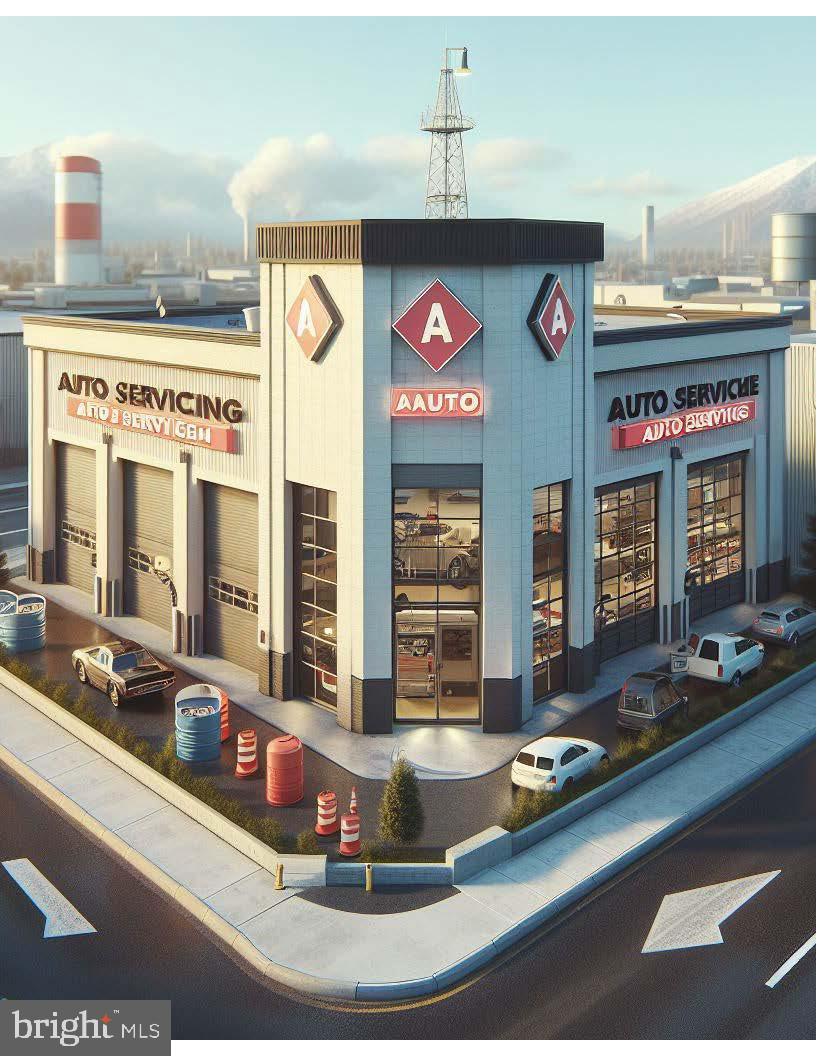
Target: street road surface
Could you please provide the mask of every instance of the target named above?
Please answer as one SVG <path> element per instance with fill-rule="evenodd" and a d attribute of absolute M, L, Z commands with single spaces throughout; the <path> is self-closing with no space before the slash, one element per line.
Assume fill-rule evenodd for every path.
<path fill-rule="evenodd" d="M 0 996 L 27 998 L 168 998 L 172 1001 L 174 1038 L 224 1038 L 813 1038 L 816 1019 L 816 950 L 807 943 L 816 932 L 816 746 L 796 758 L 675 843 L 616 880 L 500 962 L 449 995 L 371 1011 L 309 1000 L 246 975 L 190 918 L 8 774 L 0 770 L 0 859 L 28 858 L 97 929 L 97 934 L 42 940 L 42 914 L 0 869 Z M 723 944 L 651 953 L 641 952 L 666 895 L 781 870 L 745 900 L 721 924 Z M 792 960 L 773 987 L 766 985 Z"/>

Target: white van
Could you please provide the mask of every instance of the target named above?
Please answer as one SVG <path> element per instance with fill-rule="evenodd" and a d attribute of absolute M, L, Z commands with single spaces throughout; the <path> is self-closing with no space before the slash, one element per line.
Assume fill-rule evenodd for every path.
<path fill-rule="evenodd" d="M 763 645 L 751 639 L 735 634 L 713 633 L 702 636 L 692 634 L 683 652 L 687 655 L 688 673 L 694 676 L 717 682 L 739 686 L 746 675 L 760 668 L 764 661 L 765 650 Z"/>

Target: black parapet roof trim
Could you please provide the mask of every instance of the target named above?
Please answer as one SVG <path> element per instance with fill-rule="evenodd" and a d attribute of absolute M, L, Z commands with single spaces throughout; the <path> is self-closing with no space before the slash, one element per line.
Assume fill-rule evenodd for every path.
<path fill-rule="evenodd" d="M 731 316 L 707 320 L 691 320 L 676 324 L 670 324 L 594 331 L 594 345 L 612 345 L 654 340 L 702 336 L 713 334 L 790 326 L 793 321 L 791 316 L 781 315 L 757 315 L 745 317 Z"/>
<path fill-rule="evenodd" d="M 351 263 L 379 265 L 503 265 L 527 263 L 587 263 L 601 261 L 604 256 L 604 232 L 602 223 L 507 218 L 462 220 L 374 219 L 261 224 L 255 229 L 258 261 L 278 263 Z"/>

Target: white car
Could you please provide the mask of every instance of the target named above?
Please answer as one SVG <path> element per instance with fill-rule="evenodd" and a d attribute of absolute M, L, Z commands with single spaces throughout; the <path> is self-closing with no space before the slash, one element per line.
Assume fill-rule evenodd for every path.
<path fill-rule="evenodd" d="M 602 746 L 592 741 L 574 738 L 542 737 L 528 745 L 519 752 L 511 767 L 511 780 L 513 785 L 537 791 L 556 792 L 568 787 L 610 758 Z"/>
<path fill-rule="evenodd" d="M 763 644 L 736 634 L 713 633 L 701 636 L 692 634 L 684 651 L 688 658 L 688 673 L 697 677 L 717 682 L 739 686 L 746 675 L 760 668 L 764 662 L 765 652 Z"/>

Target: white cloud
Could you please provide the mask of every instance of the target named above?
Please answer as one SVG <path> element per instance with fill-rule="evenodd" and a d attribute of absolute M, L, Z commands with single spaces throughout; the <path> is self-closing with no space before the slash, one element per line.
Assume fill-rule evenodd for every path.
<path fill-rule="evenodd" d="M 685 188 L 668 180 L 659 177 L 649 170 L 643 170 L 627 177 L 611 179 L 600 177 L 595 180 L 572 187 L 574 193 L 589 197 L 611 196 L 633 198 L 641 198 L 645 195 L 656 196 L 669 196 L 683 193 Z"/>

